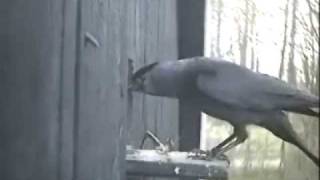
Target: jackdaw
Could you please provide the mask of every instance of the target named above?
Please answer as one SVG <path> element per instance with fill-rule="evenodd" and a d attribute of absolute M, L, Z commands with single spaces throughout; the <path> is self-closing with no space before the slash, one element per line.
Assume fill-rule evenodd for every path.
<path fill-rule="evenodd" d="M 285 111 L 303 114 L 311 116 L 318 116 L 319 113 L 310 108 L 319 107 L 319 99 L 318 97 L 291 86 L 287 83 L 276 78 L 263 74 L 254 72 L 246 68 L 227 61 L 202 57 L 194 57 L 187 59 L 183 59 L 175 61 L 156 62 L 145 66 L 136 71 L 132 76 L 129 89 L 140 92 L 156 96 L 162 96 L 174 98 L 190 103 L 194 108 L 216 118 L 229 122 L 233 127 L 233 133 L 222 142 L 210 151 L 212 155 L 218 155 L 227 151 L 246 140 L 248 136 L 246 126 L 251 124 L 265 128 L 281 139 L 294 145 L 302 151 L 319 167 L 319 159 L 308 150 L 303 144 L 294 131 L 289 121 Z"/>

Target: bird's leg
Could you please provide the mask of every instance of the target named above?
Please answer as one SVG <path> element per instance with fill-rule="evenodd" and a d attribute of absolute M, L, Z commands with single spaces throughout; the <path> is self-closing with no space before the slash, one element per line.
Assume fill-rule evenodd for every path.
<path fill-rule="evenodd" d="M 236 134 L 234 133 L 231 134 L 231 135 L 219 144 L 211 149 L 211 153 L 213 154 L 217 154 L 215 152 L 219 151 L 219 150 L 229 143 L 236 138 Z"/>
<path fill-rule="evenodd" d="M 232 134 L 222 142 L 213 148 L 210 151 L 206 151 L 198 149 L 194 149 L 191 151 L 194 155 L 189 156 L 191 157 L 195 156 L 193 157 L 200 159 L 208 159 L 208 157 L 216 157 L 214 156 L 218 153 L 215 152 L 219 152 L 222 147 L 229 143 L 236 138 L 236 134 L 234 133 Z"/>
<path fill-rule="evenodd" d="M 242 139 L 238 138 L 236 140 L 230 143 L 226 146 L 220 149 L 220 151 L 216 152 L 216 155 L 219 155 L 224 153 L 228 151 L 238 145 L 242 143 L 243 142 L 245 141 L 241 138 Z"/>
<path fill-rule="evenodd" d="M 220 155 L 228 151 L 238 145 L 242 143 L 247 139 L 248 135 L 246 129 L 243 127 L 244 128 L 236 127 L 234 133 L 236 137 L 236 140 L 219 149 L 215 150 L 216 151 L 211 153 L 214 153 L 213 156 L 215 155 L 216 156 Z"/>
<path fill-rule="evenodd" d="M 211 150 L 207 152 L 207 159 L 212 159 L 213 157 L 218 159 L 223 160 L 228 162 L 229 165 L 230 163 L 230 161 L 227 156 L 221 153 L 217 153 L 220 152 L 222 148 L 228 144 L 232 143 L 233 140 L 237 137 L 235 133 L 233 132 L 229 137 L 224 140 L 219 144 L 211 149 Z"/>

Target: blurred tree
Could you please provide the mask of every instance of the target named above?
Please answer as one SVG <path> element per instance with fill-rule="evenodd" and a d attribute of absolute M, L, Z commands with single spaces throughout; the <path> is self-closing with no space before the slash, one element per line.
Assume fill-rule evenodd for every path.
<path fill-rule="evenodd" d="M 256 12 L 257 8 L 256 7 L 256 3 L 253 1 L 251 4 L 251 9 L 250 26 L 250 39 L 249 37 L 251 48 L 251 64 L 250 69 L 253 70 L 254 70 L 256 58 L 255 55 L 255 48 L 257 45 L 256 41 L 257 35 L 255 31 L 256 17 Z"/>
<path fill-rule="evenodd" d="M 284 71 L 284 62 L 286 50 L 287 44 L 287 39 L 288 23 L 288 18 L 289 6 L 290 0 L 286 0 L 284 11 L 284 26 L 283 39 L 282 43 L 281 56 L 279 72 L 278 76 L 281 80 L 282 79 Z"/>
<path fill-rule="evenodd" d="M 221 24 L 222 20 L 223 6 L 223 0 L 218 0 L 217 5 L 217 11 L 216 9 L 217 15 L 217 30 L 216 45 L 216 49 L 217 55 L 220 59 L 221 55 L 222 57 L 221 52 L 220 42 L 221 38 Z"/>
<path fill-rule="evenodd" d="M 242 66 L 246 66 L 247 59 L 247 55 L 248 37 L 249 21 L 249 12 L 250 14 L 249 3 L 250 3 L 249 0 L 244 0 L 245 2 L 245 8 L 242 12 L 245 17 L 244 22 L 244 29 L 241 37 L 241 25 L 237 26 L 239 27 L 238 32 L 239 30 L 239 41 L 240 59 L 240 65 Z"/>
<path fill-rule="evenodd" d="M 290 41 L 290 45 L 289 43 L 290 49 L 288 63 L 288 75 L 287 73 L 288 83 L 289 83 L 295 86 L 297 85 L 297 79 L 295 61 L 295 56 L 296 38 L 296 32 L 297 28 L 296 27 L 297 15 L 297 10 L 298 0 L 293 0 L 292 3 L 292 20 L 291 24 Z"/>
<path fill-rule="evenodd" d="M 208 7 L 211 7 L 211 13 L 208 14 L 210 14 L 209 19 L 210 17 L 211 22 L 215 22 L 215 17 L 213 11 L 213 10 L 215 6 L 215 0 L 209 0 L 210 6 Z M 211 57 L 215 57 L 215 43 L 212 42 L 214 42 L 214 38 L 212 37 L 211 36 L 210 43 L 210 55 Z"/>

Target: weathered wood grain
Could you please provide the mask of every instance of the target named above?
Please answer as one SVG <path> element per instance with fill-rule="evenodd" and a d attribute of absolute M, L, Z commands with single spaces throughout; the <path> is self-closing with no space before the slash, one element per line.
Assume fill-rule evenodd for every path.
<path fill-rule="evenodd" d="M 185 152 L 172 151 L 170 152 L 165 152 L 157 150 L 147 150 L 127 149 L 127 154 L 126 158 L 127 162 L 127 173 L 131 175 L 147 177 L 166 177 L 171 179 L 175 177 L 184 178 L 208 178 L 218 180 L 227 180 L 227 174 L 226 170 L 228 166 L 226 162 L 216 159 L 210 160 L 193 159 L 189 157 L 191 153 Z"/>
<path fill-rule="evenodd" d="M 53 1 L 46 0 L 40 1 L 29 1 L 14 0 L 10 1 L 1 1 L 0 6 L 7 8 L 6 24 L 1 24 L 1 27 L 5 27 L 6 35 L 6 41 L 0 41 L 0 44 L 6 46 L 6 57 L 0 59 L 1 75 L 0 112 L 1 150 L 2 158 L 0 163 L 2 164 L 0 180 L 40 179 L 55 180 L 59 175 L 58 167 L 60 150 L 59 146 L 60 118 L 61 113 L 60 102 L 61 56 L 62 51 L 61 46 L 62 39 L 61 32 L 63 24 L 63 3 L 61 0 Z"/>
<path fill-rule="evenodd" d="M 134 61 L 135 70 L 148 63 L 156 61 L 171 60 L 177 60 L 177 46 L 176 23 L 175 19 L 176 15 L 176 10 L 175 1 L 146 0 L 148 1 L 137 0 L 129 3 L 131 7 L 128 12 L 130 29 L 132 29 L 130 33 L 131 37 L 128 42 L 129 46 L 129 55 Z M 128 124 L 128 144 L 135 146 L 139 145 L 146 130 L 150 130 L 162 139 L 165 139 L 170 137 L 177 141 L 178 133 L 177 129 L 178 125 L 178 104 L 176 100 L 171 100 L 157 97 L 153 97 L 137 93 L 133 93 L 133 104 L 131 108 L 132 115 L 129 123 Z M 153 147 L 150 144 L 146 147 Z"/>
<path fill-rule="evenodd" d="M 179 137 L 179 109 L 177 100 L 152 97 L 135 93 L 127 95 L 127 58 L 133 58 L 135 69 L 155 61 L 178 60 L 178 33 L 177 0 L 166 1 L 160 0 L 58 0 L 54 1 L 46 0 L 13 0 L 0 2 L 0 7 L 5 9 L 6 21 L 1 19 L 0 70 L 0 180 L 40 179 L 53 180 L 109 179 L 116 180 L 125 178 L 125 144 L 136 146 L 140 143 L 146 130 L 151 130 L 163 141 L 171 137 L 178 147 Z M 90 34 L 90 38 L 85 39 L 85 33 Z M 148 148 L 153 147 L 149 142 Z"/>
<path fill-rule="evenodd" d="M 62 0 L 52 1 L 46 0 L 40 1 L 34 0 L 28 1 L 14 0 L 12 1 L 1 1 L 0 6 L 8 8 L 7 19 L 4 31 L 6 42 L 1 41 L 1 47 L 6 46 L 6 55 L 1 57 L 0 65 L 1 69 L 0 117 L 1 147 L 1 171 L 0 180 L 41 179 L 53 180 L 90 179 L 125 179 L 124 157 L 126 112 L 127 49 L 126 44 L 126 5 L 125 1 L 84 1 Z M 84 44 L 84 32 L 89 32 L 101 43 L 101 47 L 94 47 L 91 43 Z"/>

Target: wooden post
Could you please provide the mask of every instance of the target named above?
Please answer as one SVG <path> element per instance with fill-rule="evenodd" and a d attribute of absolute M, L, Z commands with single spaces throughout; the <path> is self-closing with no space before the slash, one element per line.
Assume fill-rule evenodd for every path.
<path fill-rule="evenodd" d="M 204 53 L 204 24 L 205 4 L 205 0 L 178 0 L 178 37 L 178 53 L 179 59 L 197 56 L 202 56 Z M 193 106 L 182 101 L 180 101 L 179 104 L 179 144 L 179 151 L 189 151 L 195 148 L 199 148 L 200 146 L 201 115 L 199 110 L 191 108 Z"/>

